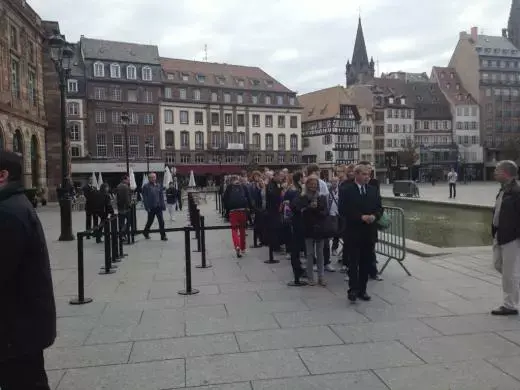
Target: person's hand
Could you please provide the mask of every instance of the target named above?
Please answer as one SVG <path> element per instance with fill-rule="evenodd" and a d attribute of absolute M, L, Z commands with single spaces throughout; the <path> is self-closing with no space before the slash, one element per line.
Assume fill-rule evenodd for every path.
<path fill-rule="evenodd" d="M 371 221 L 370 217 L 372 216 L 368 215 L 362 215 L 361 218 L 363 222 L 368 223 L 372 223 L 369 221 Z"/>

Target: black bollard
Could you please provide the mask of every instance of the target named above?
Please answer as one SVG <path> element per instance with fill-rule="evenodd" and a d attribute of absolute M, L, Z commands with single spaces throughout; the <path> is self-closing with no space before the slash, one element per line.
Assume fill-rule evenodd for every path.
<path fill-rule="evenodd" d="M 91 298 L 85 298 L 84 293 L 84 241 L 83 243 L 84 234 L 80 232 L 77 235 L 77 248 L 78 270 L 78 295 L 76 299 L 72 299 L 69 303 L 72 305 L 78 305 L 87 304 L 93 301 Z"/>
<path fill-rule="evenodd" d="M 200 220 L 200 233 L 201 255 L 201 265 L 196 267 L 203 269 L 207 268 L 211 268 L 212 266 L 211 264 L 207 265 L 206 252 L 205 230 L 205 217 L 201 215 Z"/>
<path fill-rule="evenodd" d="M 99 273 L 100 275 L 105 274 L 111 274 L 116 272 L 115 270 L 116 266 L 112 264 L 111 253 L 111 244 L 110 223 L 108 219 L 103 222 L 102 229 L 103 227 L 104 241 L 105 239 L 104 246 L 104 267 L 102 267 Z"/>
<path fill-rule="evenodd" d="M 215 196 L 215 210 L 218 210 L 218 194 L 216 191 Z"/>
<path fill-rule="evenodd" d="M 264 263 L 269 264 L 275 264 L 281 262 L 278 260 L 274 259 L 274 253 L 272 245 L 269 245 L 268 249 L 269 251 L 269 259 L 265 261 L 264 262 Z"/>
<path fill-rule="evenodd" d="M 132 220 L 131 227 L 131 243 L 134 244 L 135 242 L 135 233 L 137 229 L 137 209 L 136 204 L 134 204 L 132 205 L 131 214 L 132 215 L 131 222 Z"/>
<path fill-rule="evenodd" d="M 125 234 L 126 244 L 130 244 L 131 242 L 131 233 L 132 219 L 131 214 L 132 216 L 132 210 L 133 206 L 131 205 L 130 210 L 129 208 L 126 212 L 126 227 Z"/>
<path fill-rule="evenodd" d="M 191 252 L 190 227 L 184 227 L 185 243 L 185 261 L 186 259 L 185 267 L 186 279 L 185 283 L 186 287 L 185 290 L 180 290 L 178 293 L 181 295 L 194 295 L 199 293 L 199 290 L 192 288 L 191 262 Z"/>
<path fill-rule="evenodd" d="M 124 216 L 125 220 L 118 217 L 118 237 L 117 235 L 118 241 L 119 255 L 121 259 L 122 259 L 127 256 L 124 252 L 123 242 L 127 233 L 129 227 L 128 224 L 128 214 L 127 212 Z M 122 227 L 123 224 L 125 226 L 125 230 L 123 232 Z"/>
<path fill-rule="evenodd" d="M 117 220 L 118 216 L 114 215 L 113 215 L 110 220 L 111 234 L 111 259 L 112 263 L 120 262 L 122 260 L 121 259 L 119 255 L 118 234 L 119 236 L 118 228 L 118 224 Z"/>

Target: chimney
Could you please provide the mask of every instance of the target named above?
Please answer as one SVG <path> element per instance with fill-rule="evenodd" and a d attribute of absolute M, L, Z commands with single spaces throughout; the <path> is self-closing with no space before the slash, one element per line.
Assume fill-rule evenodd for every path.
<path fill-rule="evenodd" d="M 471 30 L 471 37 L 474 42 L 477 42 L 478 38 L 478 27 L 472 27 Z"/>
<path fill-rule="evenodd" d="M 502 31 L 502 37 L 506 38 L 508 37 L 507 33 L 507 29 L 505 28 L 503 28 Z"/>

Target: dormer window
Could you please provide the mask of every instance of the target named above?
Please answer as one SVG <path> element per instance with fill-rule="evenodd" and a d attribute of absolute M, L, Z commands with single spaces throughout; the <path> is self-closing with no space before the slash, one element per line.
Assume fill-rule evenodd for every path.
<path fill-rule="evenodd" d="M 93 65 L 94 77 L 104 77 L 104 64 L 101 62 L 95 62 Z"/>
<path fill-rule="evenodd" d="M 418 95 L 417 97 L 417 101 L 422 101 L 423 100 L 422 96 Z"/>
<path fill-rule="evenodd" d="M 217 76 L 217 80 L 218 84 L 223 85 L 224 85 L 226 81 L 225 77 L 221 76 Z"/>
<path fill-rule="evenodd" d="M 503 49 L 503 54 L 508 55 L 509 54 L 509 50 L 507 49 Z"/>
<path fill-rule="evenodd" d="M 450 83 L 447 83 L 446 85 L 446 89 L 448 89 L 449 90 L 451 86 Z"/>
<path fill-rule="evenodd" d="M 196 78 L 199 83 L 204 83 L 206 79 L 205 75 L 201 74 L 197 74 Z"/>
<path fill-rule="evenodd" d="M 255 79 L 253 79 L 252 78 L 251 83 L 253 86 L 258 86 L 260 85 L 260 81 Z"/>
<path fill-rule="evenodd" d="M 440 73 L 440 77 L 442 80 L 445 76 L 445 73 L 443 72 Z"/>
<path fill-rule="evenodd" d="M 147 81 L 152 81 L 152 69 L 148 66 L 146 66 L 142 68 L 142 80 Z"/>
<path fill-rule="evenodd" d="M 455 74 L 453 73 L 455 72 L 451 72 L 450 74 L 450 78 L 453 79 L 454 79 Z"/>
<path fill-rule="evenodd" d="M 268 88 L 272 88 L 273 86 L 273 81 L 271 80 L 266 80 L 266 84 Z"/>
<path fill-rule="evenodd" d="M 289 99 L 289 103 L 291 106 L 295 105 L 295 99 L 294 97 L 290 97 Z"/>
<path fill-rule="evenodd" d="M 401 98 L 400 101 L 401 105 L 405 105 L 405 98 Z"/>
<path fill-rule="evenodd" d="M 136 79 L 136 67 L 133 65 L 128 65 L 126 68 L 126 75 L 127 79 L 134 80 Z"/>
<path fill-rule="evenodd" d="M 500 53 L 500 49 L 496 48 L 494 50 L 495 55 L 496 54 Z"/>
<path fill-rule="evenodd" d="M 388 98 L 389 104 L 393 104 L 394 102 L 394 98 L 392 97 L 390 97 Z"/>
<path fill-rule="evenodd" d="M 111 64 L 110 67 L 110 77 L 113 78 L 120 78 L 120 68 L 119 64 Z"/>
<path fill-rule="evenodd" d="M 265 98 L 265 104 L 270 105 L 271 103 L 271 96 L 266 95 Z"/>
<path fill-rule="evenodd" d="M 511 53 L 512 55 L 516 55 L 517 54 L 517 50 L 512 50 Z"/>
<path fill-rule="evenodd" d="M 279 95 L 276 98 L 277 105 L 283 105 L 283 96 Z"/>
<path fill-rule="evenodd" d="M 182 80 L 185 81 L 189 81 L 189 74 L 187 73 L 182 73 L 181 76 Z"/>
<path fill-rule="evenodd" d="M 244 87 L 244 80 L 242 79 L 238 79 L 237 82 L 240 87 Z"/>
<path fill-rule="evenodd" d="M 170 73 L 167 74 L 167 79 L 170 80 L 174 80 L 175 78 L 174 74 Z"/>
<path fill-rule="evenodd" d="M 459 90 L 460 89 L 460 85 L 458 82 L 456 85 L 456 90 Z"/>

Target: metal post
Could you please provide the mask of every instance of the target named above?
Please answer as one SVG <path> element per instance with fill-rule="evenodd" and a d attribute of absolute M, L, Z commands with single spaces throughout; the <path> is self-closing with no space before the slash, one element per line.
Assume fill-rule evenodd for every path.
<path fill-rule="evenodd" d="M 111 218 L 110 222 L 111 228 L 111 249 L 112 257 L 111 259 L 113 263 L 116 262 L 120 262 L 121 260 L 119 255 L 118 234 L 118 224 L 117 220 L 118 216 L 113 215 Z"/>
<path fill-rule="evenodd" d="M 272 245 L 270 244 L 268 248 L 269 250 L 269 259 L 265 261 L 264 262 L 264 263 L 269 264 L 275 264 L 281 262 L 278 260 L 274 259 L 274 253 Z"/>
<path fill-rule="evenodd" d="M 198 294 L 199 290 L 192 288 L 191 262 L 191 254 L 190 227 L 184 227 L 185 243 L 185 261 L 186 282 L 185 280 L 186 286 L 185 290 L 180 290 L 178 293 L 181 295 L 191 295 Z"/>
<path fill-rule="evenodd" d="M 118 234 L 117 239 L 118 237 L 119 254 L 121 259 L 127 256 L 127 254 L 124 254 L 124 249 L 123 245 L 124 237 L 127 233 L 129 227 L 128 222 L 128 212 L 126 212 L 124 216 L 125 220 L 124 219 L 125 224 L 124 225 L 126 229 L 125 231 L 122 231 L 122 220 L 118 215 Z"/>
<path fill-rule="evenodd" d="M 87 304 L 93 301 L 91 298 L 85 298 L 84 293 L 84 250 L 83 233 L 78 233 L 77 238 L 77 248 L 78 270 L 78 296 L 76 299 L 72 299 L 69 303 L 72 305 L 78 305 Z"/>
<path fill-rule="evenodd" d="M 133 204 L 131 213 L 132 215 L 132 219 L 131 217 L 132 223 L 131 227 L 132 225 L 131 239 L 131 243 L 134 244 L 135 242 L 135 233 L 137 229 L 137 209 L 136 204 Z"/>
<path fill-rule="evenodd" d="M 201 215 L 200 220 L 200 231 L 201 257 L 201 265 L 196 267 L 204 269 L 207 268 L 211 268 L 212 266 L 211 264 L 207 264 L 206 254 L 206 250 L 205 229 L 205 217 Z"/>
<path fill-rule="evenodd" d="M 129 152 L 129 148 L 128 129 L 127 121 L 128 115 L 124 113 L 123 126 L 125 141 L 125 149 L 126 169 L 126 173 L 129 177 L 130 173 Z"/>
<path fill-rule="evenodd" d="M 110 223 L 108 219 L 103 222 L 104 244 L 104 268 L 103 266 L 98 274 L 111 274 L 116 272 L 115 269 L 118 266 L 112 265 L 111 252 L 111 244 Z"/>
<path fill-rule="evenodd" d="M 218 192 L 215 192 L 215 209 L 218 210 L 218 194 L 219 196 Z"/>
<path fill-rule="evenodd" d="M 69 150 L 69 135 L 67 129 L 66 106 L 67 71 L 62 68 L 57 70 L 59 75 L 60 91 L 60 99 L 61 107 L 60 111 L 61 143 L 61 196 L 59 197 L 61 230 L 60 232 L 59 241 L 74 241 L 74 235 L 72 229 L 72 198 L 70 192 L 70 187 L 68 163 Z"/>

